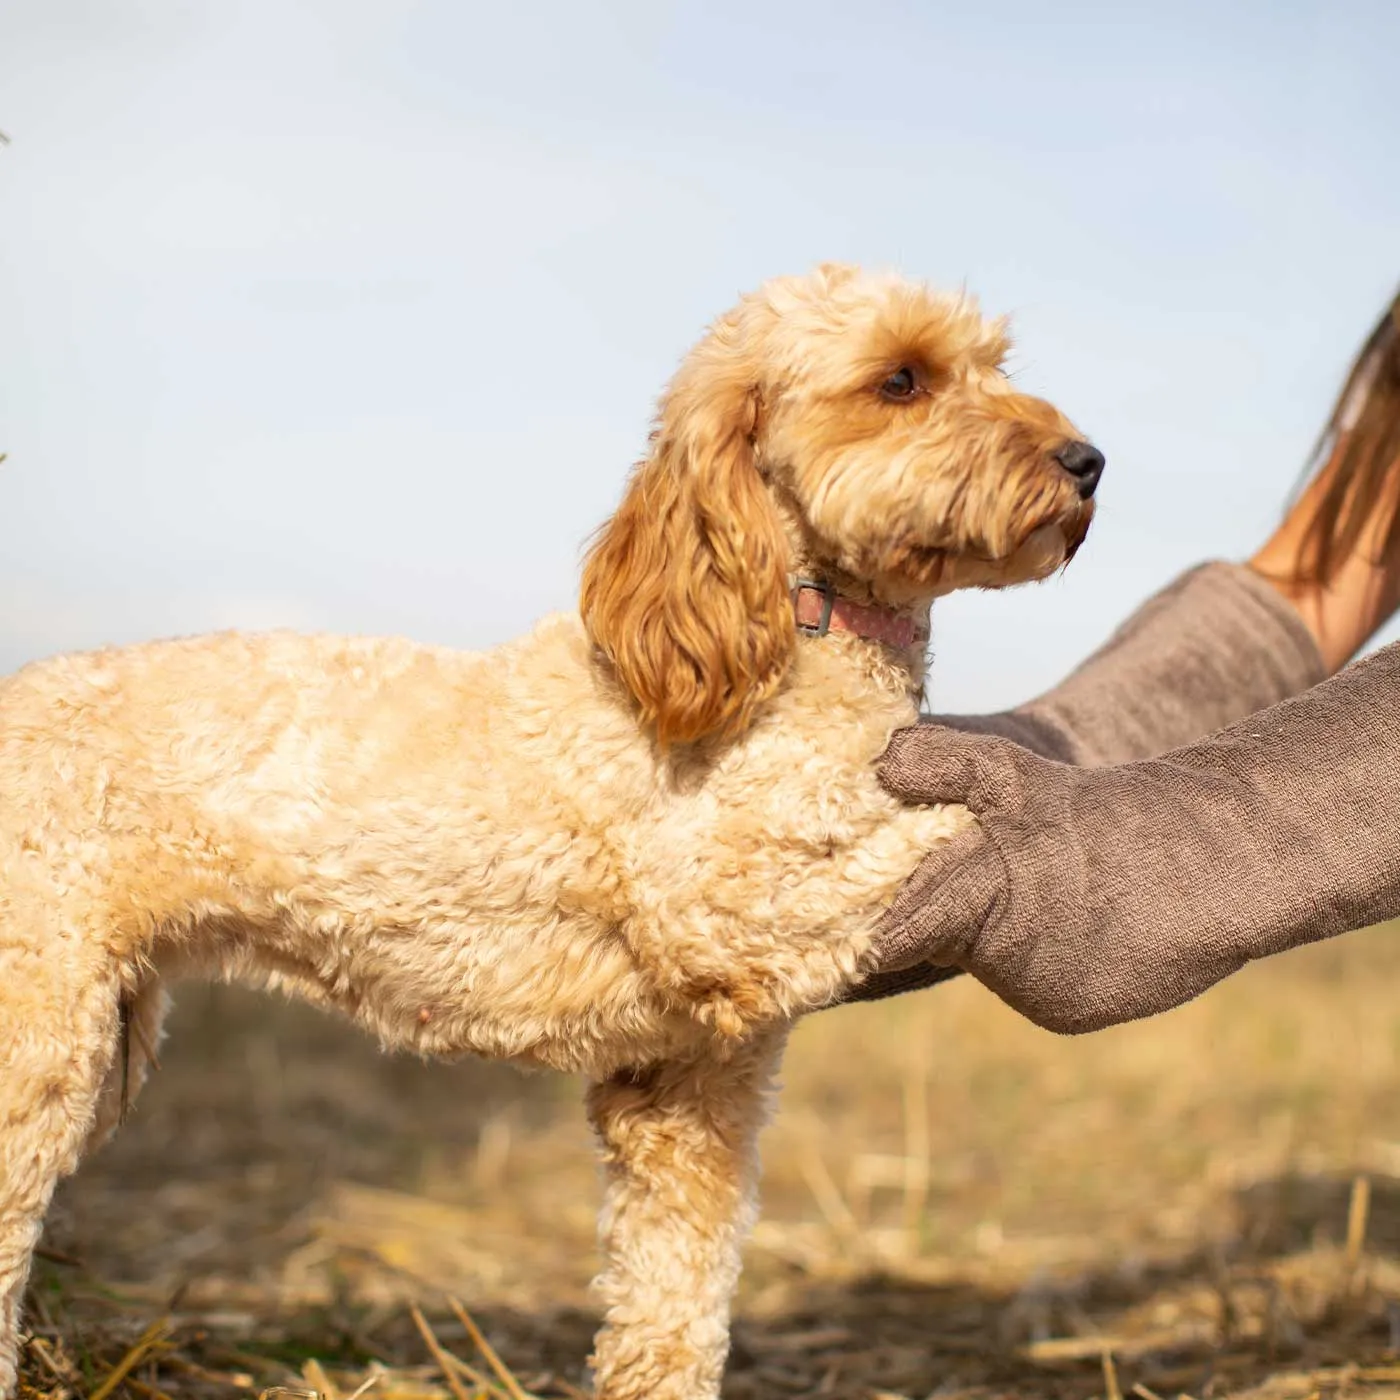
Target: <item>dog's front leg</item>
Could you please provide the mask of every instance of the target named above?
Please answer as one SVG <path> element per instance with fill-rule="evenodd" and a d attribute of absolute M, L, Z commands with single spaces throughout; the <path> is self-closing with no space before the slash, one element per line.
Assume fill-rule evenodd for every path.
<path fill-rule="evenodd" d="M 594 1085 L 589 1092 L 589 1112 L 602 1143 L 610 1177 L 600 1233 L 607 1260 L 596 1287 L 606 1309 L 593 1360 L 597 1400 L 708 1400 L 717 1396 L 728 1346 L 730 1301 L 739 1274 L 741 1245 L 755 1210 L 758 1169 L 757 1143 L 787 1027 L 762 1032 L 719 1057 L 661 1064 Z"/>
<path fill-rule="evenodd" d="M 84 1142 L 92 1129 L 102 1086 L 116 1055 L 121 1034 L 117 979 L 95 959 L 85 957 L 82 942 L 76 937 L 33 937 L 33 949 L 5 926 L 5 900 L 0 896 L 0 1397 L 10 1398 L 18 1388 L 17 1359 L 21 1301 L 45 1215 L 58 1179 L 74 1171 Z M 42 914 L 24 908 L 28 923 L 17 922 L 21 936 L 35 928 L 47 934 Z"/>

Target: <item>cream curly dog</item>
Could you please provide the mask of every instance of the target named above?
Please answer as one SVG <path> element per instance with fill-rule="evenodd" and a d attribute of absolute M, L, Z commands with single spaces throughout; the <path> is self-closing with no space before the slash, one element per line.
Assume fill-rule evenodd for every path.
<path fill-rule="evenodd" d="M 916 284 L 827 265 L 807 277 L 773 281 L 715 324 L 682 365 L 663 400 L 648 454 L 586 560 L 580 608 L 489 654 L 463 654 L 397 640 L 225 634 L 45 660 L 0 682 L 0 1393 L 13 1390 L 21 1292 L 54 1184 L 115 1121 L 159 1039 L 167 982 L 196 975 L 258 983 L 343 1011 L 391 1047 L 429 1055 L 480 1054 L 589 1075 L 589 1109 L 609 1165 L 595 1386 L 609 1400 L 700 1400 L 718 1393 L 742 1234 L 755 1206 L 755 1139 L 786 1030 L 796 1016 L 829 1003 L 867 970 L 878 917 L 924 853 L 970 820 L 963 809 L 903 807 L 879 786 L 875 767 L 892 731 L 915 720 L 930 599 L 959 586 L 998 586 L 1046 576 L 1070 558 L 1087 531 L 1101 458 L 1053 407 L 1015 391 L 1002 374 L 1005 328 Z"/>

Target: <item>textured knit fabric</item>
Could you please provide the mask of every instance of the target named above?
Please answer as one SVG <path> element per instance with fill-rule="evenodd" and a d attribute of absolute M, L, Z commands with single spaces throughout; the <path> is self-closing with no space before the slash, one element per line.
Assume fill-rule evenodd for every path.
<path fill-rule="evenodd" d="M 921 787 L 922 774 L 940 775 L 954 739 L 948 729 L 1009 739 L 1038 755 L 1077 765 L 1108 765 L 1151 757 L 1189 743 L 1251 713 L 1307 689 L 1326 675 L 1316 644 L 1294 608 L 1250 568 L 1231 564 L 1211 563 L 1193 569 L 1143 604 L 1106 644 L 1058 686 L 1030 704 L 997 715 L 942 717 L 896 736 L 884 769 L 887 784 L 913 800 L 964 800 L 965 794 Z M 954 848 L 934 853 L 914 875 L 882 924 L 881 968 L 847 999 L 866 1000 L 927 986 L 960 973 L 960 966 L 935 964 L 923 950 L 942 947 L 939 927 L 929 913 L 936 906 L 951 938 L 967 932 L 983 911 L 975 896 L 961 909 L 949 900 L 962 883 L 939 889 L 946 875 L 958 869 L 959 853 L 976 837 L 967 837 Z"/>
<path fill-rule="evenodd" d="M 1396 643 L 1312 689 L 1163 757 L 1111 767 L 1084 768 L 1039 757 L 1012 743 L 951 733 L 933 749 L 908 730 L 895 738 L 886 780 L 905 797 L 966 799 L 979 816 L 979 828 L 960 837 L 938 869 L 929 861 L 901 896 L 885 951 L 895 966 L 912 957 L 969 971 L 1025 1016 L 1054 1031 L 1082 1032 L 1157 1013 L 1189 1000 L 1249 961 L 1400 915 L 1400 645 Z"/>

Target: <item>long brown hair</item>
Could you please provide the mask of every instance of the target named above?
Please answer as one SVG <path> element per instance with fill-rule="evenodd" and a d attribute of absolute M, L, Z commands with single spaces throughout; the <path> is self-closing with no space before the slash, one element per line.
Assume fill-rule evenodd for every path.
<path fill-rule="evenodd" d="M 1351 367 L 1331 415 L 1312 451 L 1299 495 L 1318 493 L 1315 510 L 1300 544 L 1294 570 L 1297 582 L 1328 584 L 1361 545 L 1363 534 L 1377 564 L 1400 549 L 1400 297 L 1398 293 L 1370 334 Z"/>

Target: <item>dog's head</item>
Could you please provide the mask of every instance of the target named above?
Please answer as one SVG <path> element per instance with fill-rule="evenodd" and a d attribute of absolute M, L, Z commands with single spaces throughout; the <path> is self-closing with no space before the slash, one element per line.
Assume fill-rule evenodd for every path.
<path fill-rule="evenodd" d="M 917 284 L 827 264 L 807 277 L 774 280 L 718 321 L 684 361 L 663 399 L 648 458 L 636 470 L 620 508 L 600 533 L 586 560 L 581 601 L 585 623 L 664 744 L 736 732 L 780 682 L 796 645 L 788 572 L 795 564 L 855 580 L 882 604 L 915 608 L 957 587 L 999 587 L 1045 577 L 1070 559 L 1086 535 L 1103 458 L 1053 406 L 1014 390 L 1000 368 L 1009 346 L 1004 323 L 985 321 L 970 300 L 940 296 Z"/>

